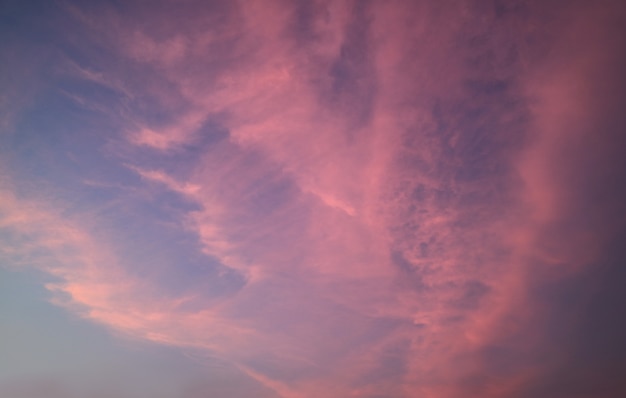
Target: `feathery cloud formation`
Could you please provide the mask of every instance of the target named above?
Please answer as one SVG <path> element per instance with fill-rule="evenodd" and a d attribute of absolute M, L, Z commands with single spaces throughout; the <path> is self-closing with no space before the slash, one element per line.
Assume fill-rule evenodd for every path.
<path fill-rule="evenodd" d="M 619 34 L 625 8 L 608 0 L 600 6 L 530 2 L 429 4 L 425 2 L 263 2 L 198 4 L 194 2 L 85 6 L 64 4 L 55 17 L 73 24 L 55 28 L 61 40 L 47 95 L 63 101 L 58 115 L 43 116 L 41 124 L 6 122 L 17 126 L 3 138 L 17 153 L 6 157 L 0 208 L 8 244 L 2 247 L 7 258 L 37 266 L 59 278 L 49 288 L 58 294 L 57 304 L 132 337 L 211 352 L 284 397 L 355 396 L 492 397 L 545 395 L 539 381 L 559 366 L 557 353 L 540 354 L 556 341 L 542 299 L 557 309 L 562 297 L 548 299 L 534 293 L 586 275 L 624 226 L 622 178 L 623 117 L 618 113 L 624 94 L 619 65 L 624 63 Z M 47 116 L 51 144 L 41 137 Z M 35 102 L 33 114 L 45 112 L 43 102 Z"/>

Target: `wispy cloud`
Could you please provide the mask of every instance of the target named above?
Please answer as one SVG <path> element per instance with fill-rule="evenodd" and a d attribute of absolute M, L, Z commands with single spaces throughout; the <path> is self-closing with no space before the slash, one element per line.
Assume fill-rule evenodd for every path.
<path fill-rule="evenodd" d="M 0 197 L 1 225 L 11 240 L 3 249 L 14 262 L 22 256 L 59 278 L 48 288 L 59 294 L 57 303 L 130 336 L 177 346 L 204 349 L 238 366 L 244 372 L 283 397 L 353 396 L 495 397 L 520 395 L 545 371 L 538 352 L 551 341 L 544 335 L 545 317 L 532 293 L 539 285 L 579 275 L 599 256 L 606 242 L 624 224 L 597 210 L 585 217 L 591 198 L 583 189 L 610 167 L 593 164 L 605 154 L 614 162 L 619 156 L 608 148 L 617 128 L 608 125 L 605 135 L 593 135 L 606 104 L 592 98 L 615 94 L 607 82 L 619 73 L 611 66 L 618 41 L 604 22 L 613 20 L 607 11 L 585 17 L 586 6 L 572 5 L 563 20 L 554 20 L 552 7 L 531 3 L 488 6 L 468 1 L 451 8 L 421 2 L 317 2 L 306 3 L 250 2 L 226 6 L 161 5 L 149 10 L 140 5 L 65 8 L 107 52 L 108 74 L 72 62 L 64 72 L 115 91 L 122 106 L 97 105 L 119 113 L 120 135 L 112 135 L 100 154 L 119 166 L 118 172 L 100 175 L 99 191 L 111 197 L 106 211 L 81 211 L 47 202 L 55 190 L 19 193 L 22 180 L 4 188 Z M 95 99 L 77 89 L 65 92 L 84 106 Z M 603 192 L 600 199 L 616 212 L 620 206 Z M 115 179 L 125 179 L 125 193 L 110 188 Z M 590 33 L 578 42 L 577 27 L 586 26 Z M 548 33 L 537 27 L 552 24 Z"/>

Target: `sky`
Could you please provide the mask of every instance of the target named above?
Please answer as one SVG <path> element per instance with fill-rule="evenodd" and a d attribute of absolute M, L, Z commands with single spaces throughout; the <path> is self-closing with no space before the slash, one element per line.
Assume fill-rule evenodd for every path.
<path fill-rule="evenodd" d="M 354 0 L 146 1 L 0 1 L 0 398 L 587 398 L 626 397 L 626 183 L 626 6 L 622 1 L 542 0 Z"/>

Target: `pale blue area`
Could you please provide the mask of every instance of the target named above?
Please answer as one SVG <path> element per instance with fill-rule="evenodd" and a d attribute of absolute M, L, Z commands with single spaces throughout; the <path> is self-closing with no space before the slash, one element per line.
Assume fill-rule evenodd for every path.
<path fill-rule="evenodd" d="M 0 4 L 0 153 L 2 176 L 10 179 L 10 188 L 18 199 L 32 198 L 53 208 L 71 224 L 97 220 L 98 229 L 90 231 L 95 239 L 115 248 L 114 253 L 130 275 L 136 275 L 158 287 L 163 296 L 177 297 L 189 290 L 204 292 L 210 298 L 231 294 L 245 284 L 241 276 L 224 268 L 217 260 L 202 254 L 197 236 L 180 228 L 179 219 L 198 206 L 179 195 L 143 180 L 129 166 L 140 164 L 147 169 L 165 169 L 183 179 L 200 152 L 228 135 L 208 122 L 201 148 L 191 147 L 169 157 L 155 156 L 149 151 L 132 148 L 125 141 L 126 114 L 151 126 L 165 122 L 177 116 L 145 98 L 133 102 L 122 92 L 106 84 L 81 78 L 77 68 L 96 74 L 106 70 L 109 76 L 115 76 L 120 59 L 83 31 L 62 2 L 35 3 L 9 0 Z M 162 346 L 119 336 L 102 325 L 94 324 L 50 303 L 50 293 L 43 287 L 50 277 L 32 270 L 29 265 L 55 265 L 60 260 L 44 245 L 37 246 L 37 232 L 22 231 L 9 226 L 0 230 L 0 245 L 6 249 L 27 247 L 0 258 L 0 398 L 156 398 L 273 397 L 271 393 L 247 376 L 205 352 L 195 352 L 193 358 L 183 349 Z M 132 90 L 136 79 L 131 77 L 123 82 Z M 146 77 L 144 71 L 132 70 L 138 80 Z"/>
<path fill-rule="evenodd" d="M 49 295 L 43 286 L 46 277 L 33 272 L 15 272 L 0 268 L 0 397 L 5 398 L 76 398 L 86 396 L 106 398 L 197 398 L 210 396 L 229 397 L 272 397 L 267 390 L 226 364 L 207 356 L 203 358 L 191 358 L 181 350 L 129 339 L 109 333 L 105 328 L 79 318 L 47 302 Z"/>

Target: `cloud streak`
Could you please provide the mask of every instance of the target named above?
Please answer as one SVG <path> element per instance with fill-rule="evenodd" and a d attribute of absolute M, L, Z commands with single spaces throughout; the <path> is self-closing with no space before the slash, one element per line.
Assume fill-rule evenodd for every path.
<path fill-rule="evenodd" d="M 589 272 L 624 225 L 621 190 L 616 187 L 625 167 L 616 148 L 624 142 L 617 110 L 624 98 L 617 65 L 623 62 L 618 35 L 625 8 L 607 0 L 600 8 L 577 3 L 564 7 L 554 2 L 460 2 L 453 7 L 422 2 L 264 2 L 159 5 L 149 10 L 138 2 L 123 6 L 66 6 L 62 11 L 86 37 L 60 55 L 66 67 L 56 85 L 80 109 L 116 119 L 115 127 L 104 141 L 81 141 L 80 133 L 70 133 L 64 152 L 96 146 L 100 163 L 76 157 L 86 169 L 54 188 L 33 191 L 25 159 L 7 158 L 17 172 L 9 173 L 0 198 L 1 224 L 11 243 L 2 247 L 7 258 L 39 266 L 59 279 L 48 286 L 60 305 L 129 336 L 207 352 L 229 362 L 280 396 L 531 397 L 544 376 L 559 369 L 557 353 L 546 362 L 540 352 L 555 342 L 548 319 L 562 298 L 535 298 L 535 292 L 565 284 Z M 77 60 L 89 56 L 88 42 L 96 42 L 104 53 L 98 67 Z M 87 82 L 108 95 L 89 95 L 82 86 Z M 47 153 L 33 138 L 34 153 Z"/>

